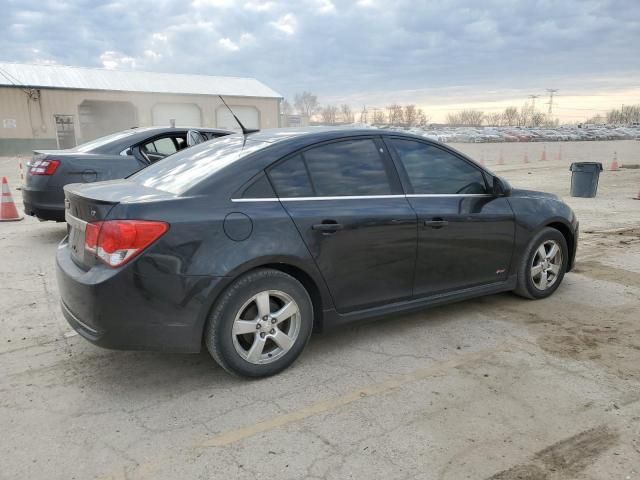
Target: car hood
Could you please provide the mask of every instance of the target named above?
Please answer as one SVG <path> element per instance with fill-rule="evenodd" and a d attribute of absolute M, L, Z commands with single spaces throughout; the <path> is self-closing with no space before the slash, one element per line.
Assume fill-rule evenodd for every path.
<path fill-rule="evenodd" d="M 551 193 L 532 190 L 521 189 L 517 189 L 513 188 L 510 196 L 524 198 L 543 198 L 556 200 L 560 201 L 561 200 L 559 196 L 555 194 Z"/>

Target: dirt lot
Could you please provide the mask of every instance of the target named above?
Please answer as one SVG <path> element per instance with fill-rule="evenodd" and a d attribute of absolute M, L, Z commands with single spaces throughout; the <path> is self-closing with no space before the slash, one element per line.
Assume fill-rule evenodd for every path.
<path fill-rule="evenodd" d="M 459 145 L 519 186 L 557 192 L 572 205 L 582 224 L 577 266 L 552 298 L 530 302 L 506 293 L 315 336 L 295 367 L 274 378 L 249 382 L 230 377 L 204 353 L 194 356 L 105 351 L 73 335 L 59 311 L 53 259 L 56 245 L 65 234 L 65 225 L 28 220 L 0 225 L 0 477 L 9 479 L 174 478 L 383 479 L 640 479 L 640 202 L 630 199 L 640 191 L 640 169 L 603 172 L 597 199 L 570 199 L 568 164 L 575 159 L 609 161 L 615 152 L 623 165 L 640 164 L 640 141 L 564 143 L 562 159 L 556 158 L 560 144 L 547 144 L 547 162 L 539 161 L 543 144 Z M 0 174 L 9 176 L 16 202 L 20 202 L 15 159 L 0 159 Z M 497 166 L 501 150 L 506 164 Z M 525 148 L 531 163 L 523 163 Z"/>

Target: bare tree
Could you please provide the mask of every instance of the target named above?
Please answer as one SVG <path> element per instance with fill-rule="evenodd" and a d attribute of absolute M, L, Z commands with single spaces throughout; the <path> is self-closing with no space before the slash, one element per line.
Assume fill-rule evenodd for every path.
<path fill-rule="evenodd" d="M 518 111 L 518 108 L 514 106 L 511 106 L 506 108 L 503 114 L 504 124 L 508 126 L 514 126 L 519 124 L 520 119 L 520 115 Z"/>
<path fill-rule="evenodd" d="M 340 108 L 341 113 L 342 117 L 342 121 L 345 123 L 354 123 L 355 119 L 355 116 L 351 109 L 349 105 L 345 104 L 342 104 Z"/>
<path fill-rule="evenodd" d="M 586 120 L 585 123 L 592 124 L 605 124 L 607 120 L 606 117 L 600 114 L 591 117 Z"/>
<path fill-rule="evenodd" d="M 418 110 L 415 105 L 411 104 L 404 107 L 404 121 L 407 126 L 415 126 L 417 123 L 417 118 Z"/>
<path fill-rule="evenodd" d="M 461 123 L 460 115 L 457 113 L 447 113 L 445 121 L 446 121 L 446 123 L 453 126 L 460 125 Z"/>
<path fill-rule="evenodd" d="M 383 124 L 387 123 L 387 120 L 384 111 L 379 109 L 374 109 L 373 120 L 373 124 Z"/>
<path fill-rule="evenodd" d="M 296 94 L 294 98 L 294 104 L 297 110 L 302 114 L 309 118 L 313 115 L 318 111 L 319 107 L 317 96 L 305 91 L 300 94 Z"/>
<path fill-rule="evenodd" d="M 630 105 L 628 106 L 623 106 L 619 109 L 615 109 L 611 110 L 606 114 L 607 118 L 607 123 L 623 125 L 628 124 L 635 122 L 640 122 L 640 105 Z"/>
<path fill-rule="evenodd" d="M 471 109 L 466 109 L 456 113 L 451 113 L 447 114 L 446 119 L 447 123 L 451 125 L 466 126 L 480 126 L 485 118 L 484 113 L 485 112 Z"/>
<path fill-rule="evenodd" d="M 369 119 L 368 118 L 368 111 L 365 105 L 363 108 L 360 114 L 360 115 L 359 119 L 360 123 L 368 123 Z"/>
<path fill-rule="evenodd" d="M 281 104 L 281 113 L 286 116 L 287 116 L 293 113 L 293 109 L 291 105 L 288 100 L 284 99 Z"/>
<path fill-rule="evenodd" d="M 501 126 L 503 122 L 503 113 L 501 112 L 495 112 L 486 115 L 485 120 L 487 124 L 487 125 L 494 126 Z"/>
<path fill-rule="evenodd" d="M 422 127 L 423 127 L 427 126 L 430 121 L 430 117 L 427 115 L 425 113 L 422 109 L 418 108 L 416 114 L 416 125 Z"/>
<path fill-rule="evenodd" d="M 547 121 L 547 115 L 544 113 L 539 111 L 535 111 L 531 116 L 529 126 L 538 127 L 544 125 Z"/>
<path fill-rule="evenodd" d="M 335 124 L 337 120 L 338 107 L 332 105 L 327 105 L 320 110 L 320 114 L 324 123 L 329 124 Z"/>
<path fill-rule="evenodd" d="M 400 105 L 396 104 L 391 105 L 387 106 L 388 118 L 390 124 L 395 125 L 402 125 L 405 123 L 404 114 L 404 110 Z"/>

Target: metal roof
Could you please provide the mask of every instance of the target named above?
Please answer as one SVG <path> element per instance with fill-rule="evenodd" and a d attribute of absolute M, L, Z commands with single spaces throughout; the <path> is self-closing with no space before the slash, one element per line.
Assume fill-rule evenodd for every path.
<path fill-rule="evenodd" d="M 54 65 L 7 63 L 0 62 L 0 86 L 16 86 L 32 88 L 49 88 L 116 91 L 183 94 L 242 96 L 269 98 L 283 98 L 280 94 L 254 78 L 232 77 L 144 72 L 136 71 L 123 71 Z"/>

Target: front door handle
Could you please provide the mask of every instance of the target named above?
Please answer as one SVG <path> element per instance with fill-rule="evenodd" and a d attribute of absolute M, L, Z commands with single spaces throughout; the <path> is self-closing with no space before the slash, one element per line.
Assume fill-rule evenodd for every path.
<path fill-rule="evenodd" d="M 331 234 L 343 229 L 344 225 L 340 224 L 333 220 L 325 220 L 321 223 L 312 225 L 312 229 L 318 231 L 322 232 L 324 234 Z"/>
<path fill-rule="evenodd" d="M 438 229 L 448 225 L 449 222 L 441 218 L 432 218 L 434 219 L 424 221 L 424 226 L 426 227 L 430 227 L 436 229 Z"/>

